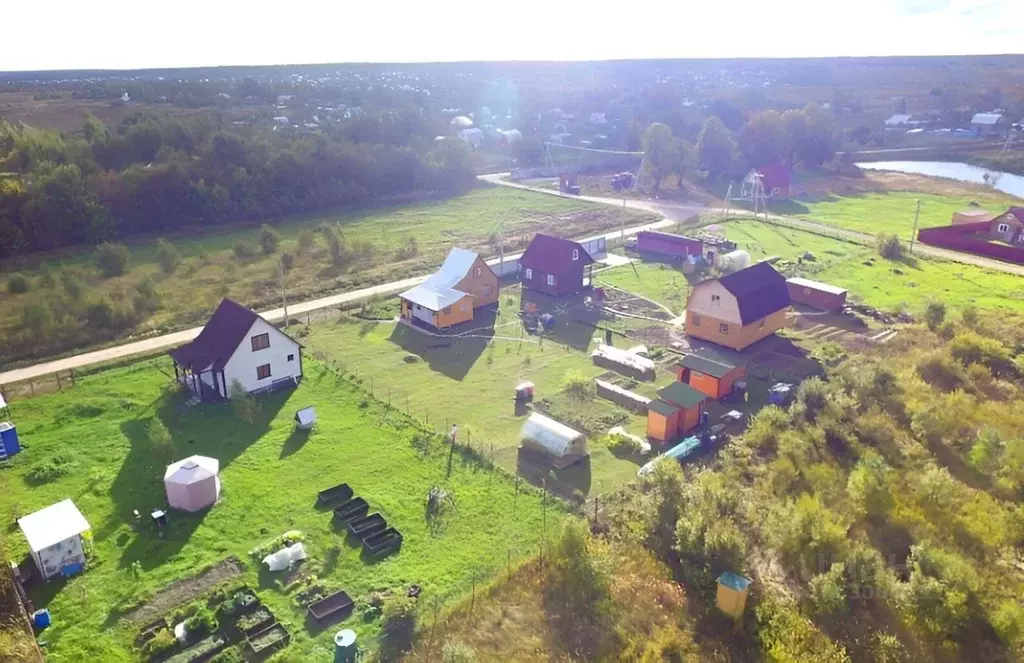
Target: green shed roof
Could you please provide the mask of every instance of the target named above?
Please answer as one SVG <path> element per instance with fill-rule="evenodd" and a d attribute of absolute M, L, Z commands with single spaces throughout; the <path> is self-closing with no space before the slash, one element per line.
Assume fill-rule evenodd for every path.
<path fill-rule="evenodd" d="M 706 395 L 687 384 L 680 382 L 673 382 L 673 383 L 657 391 L 662 400 L 675 404 L 688 409 L 694 407 L 707 398 Z"/>
<path fill-rule="evenodd" d="M 698 371 L 712 376 L 716 378 L 722 378 L 730 371 L 734 369 L 734 365 L 723 362 L 713 360 L 693 354 L 685 356 L 677 362 L 678 366 Z"/>
<path fill-rule="evenodd" d="M 680 409 L 677 407 L 665 402 L 665 401 L 656 399 L 649 402 L 648 405 L 648 409 L 667 417 L 670 416 Z"/>

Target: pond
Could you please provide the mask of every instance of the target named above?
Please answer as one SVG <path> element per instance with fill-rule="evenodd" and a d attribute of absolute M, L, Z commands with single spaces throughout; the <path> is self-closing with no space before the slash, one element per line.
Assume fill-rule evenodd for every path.
<path fill-rule="evenodd" d="M 874 162 L 856 163 L 861 169 L 884 170 L 948 178 L 966 182 L 985 184 L 984 176 L 988 174 L 998 176 L 994 188 L 1009 194 L 1019 197 L 1024 198 L 1024 176 L 1010 174 L 964 163 L 952 162 L 908 161 L 882 161 Z"/>

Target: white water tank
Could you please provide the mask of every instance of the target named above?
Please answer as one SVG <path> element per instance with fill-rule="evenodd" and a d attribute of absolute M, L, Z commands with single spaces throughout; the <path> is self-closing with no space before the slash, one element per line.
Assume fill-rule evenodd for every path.
<path fill-rule="evenodd" d="M 744 269 L 749 266 L 751 261 L 750 256 L 745 250 L 736 250 L 728 253 L 719 255 L 716 261 L 718 268 L 724 272 L 734 272 Z"/>

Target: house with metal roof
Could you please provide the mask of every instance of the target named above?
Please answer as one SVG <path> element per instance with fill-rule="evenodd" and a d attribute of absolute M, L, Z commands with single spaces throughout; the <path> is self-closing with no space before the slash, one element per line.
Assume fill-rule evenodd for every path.
<path fill-rule="evenodd" d="M 420 284 L 400 294 L 402 319 L 414 324 L 437 330 L 473 320 L 475 311 L 481 308 L 495 305 L 498 300 L 498 277 L 482 258 L 474 252 L 459 248 L 452 248 L 440 269 Z"/>
<path fill-rule="evenodd" d="M 203 401 L 221 400 L 229 396 L 232 385 L 236 380 L 247 393 L 263 393 L 298 384 L 302 377 L 302 346 L 296 341 L 255 312 L 230 299 L 224 299 L 198 336 L 191 342 L 168 352 L 174 363 L 176 380 L 184 385 Z"/>
<path fill-rule="evenodd" d="M 1003 114 L 994 112 L 975 113 L 971 119 L 971 126 L 978 135 L 997 135 L 1010 124 Z"/>
<path fill-rule="evenodd" d="M 786 315 L 791 303 L 786 279 L 767 262 L 763 262 L 716 279 L 709 279 L 693 287 L 688 298 L 685 327 L 687 335 L 737 350 L 741 350 L 773 334 L 786 325 Z"/>
<path fill-rule="evenodd" d="M 578 293 L 584 288 L 585 269 L 591 266 L 595 261 L 585 248 L 578 242 L 571 240 L 538 233 L 534 237 L 519 260 L 523 288 L 554 296 L 559 296 Z"/>

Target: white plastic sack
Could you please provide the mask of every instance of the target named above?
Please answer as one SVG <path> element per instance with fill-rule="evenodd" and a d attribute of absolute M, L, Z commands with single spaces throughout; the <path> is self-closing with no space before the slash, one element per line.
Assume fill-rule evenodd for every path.
<path fill-rule="evenodd" d="M 187 633 L 185 622 L 181 622 L 174 626 L 173 630 L 175 637 L 177 641 L 182 643 L 186 642 L 188 634 Z"/>
<path fill-rule="evenodd" d="M 307 556 L 302 543 L 298 542 L 289 547 L 284 548 L 274 553 L 267 556 L 262 560 L 263 564 L 267 565 L 271 572 L 276 572 L 284 570 L 290 567 L 294 563 L 306 559 Z"/>

